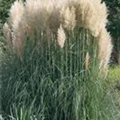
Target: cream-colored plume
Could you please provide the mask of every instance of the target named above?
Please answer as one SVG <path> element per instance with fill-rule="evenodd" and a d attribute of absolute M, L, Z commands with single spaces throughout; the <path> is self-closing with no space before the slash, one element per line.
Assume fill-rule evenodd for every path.
<path fill-rule="evenodd" d="M 13 45 L 12 40 L 12 36 L 11 29 L 10 29 L 8 24 L 6 22 L 3 27 L 3 33 L 5 37 L 5 39 L 9 49 L 12 49 Z"/>
<path fill-rule="evenodd" d="M 90 56 L 88 52 L 86 53 L 85 62 L 85 70 L 87 70 L 90 63 Z"/>
<path fill-rule="evenodd" d="M 23 51 L 23 45 L 25 38 L 25 21 L 24 16 L 25 10 L 24 5 L 22 1 L 15 1 L 10 10 L 10 14 L 11 24 L 13 32 L 13 41 L 12 39 L 13 44 L 13 48 L 18 55 L 20 56 L 22 51 Z"/>
<path fill-rule="evenodd" d="M 60 12 L 61 12 L 61 17 L 63 25 L 63 27 L 68 29 L 69 30 L 73 30 L 75 28 L 76 22 L 75 8 L 73 6 L 72 8 L 68 7 L 67 8 L 63 8 Z"/>
<path fill-rule="evenodd" d="M 98 37 L 99 52 L 98 56 L 100 61 L 100 68 L 104 68 L 102 69 L 107 70 L 109 62 L 111 55 L 112 47 L 111 38 L 109 34 L 106 30 L 105 28 L 103 29 L 102 29 Z"/>
<path fill-rule="evenodd" d="M 47 28 L 49 24 L 49 22 L 52 23 L 49 21 L 51 16 L 52 16 L 53 12 L 57 11 L 56 10 L 55 8 L 54 10 L 55 4 L 56 3 L 52 0 L 50 3 L 50 0 L 27 0 L 25 5 L 26 19 L 29 26 L 31 26 L 32 29 L 34 30 L 34 29 L 38 30 L 42 29 L 42 30 Z M 56 20 L 54 24 L 56 24 L 57 21 Z"/>
<path fill-rule="evenodd" d="M 62 26 L 62 24 L 59 29 L 58 27 L 58 37 L 57 35 L 58 39 L 57 37 L 58 45 L 62 48 L 63 48 L 65 43 L 66 37 L 64 30 Z"/>
<path fill-rule="evenodd" d="M 75 0 L 73 3 L 74 7 L 75 5 L 76 11 L 77 25 L 79 25 L 81 27 L 91 30 L 92 34 L 95 36 L 97 36 L 103 27 L 105 27 L 107 22 L 107 9 L 105 5 L 105 3 L 101 3 L 101 1 L 99 0 Z"/>
<path fill-rule="evenodd" d="M 23 20 L 24 10 L 24 6 L 22 2 L 23 1 L 18 1 L 14 2 L 14 3 L 11 8 L 10 11 L 10 17 L 12 24 L 13 30 L 16 31 L 16 29 L 20 28 L 19 27 L 20 22 L 24 21 Z"/>

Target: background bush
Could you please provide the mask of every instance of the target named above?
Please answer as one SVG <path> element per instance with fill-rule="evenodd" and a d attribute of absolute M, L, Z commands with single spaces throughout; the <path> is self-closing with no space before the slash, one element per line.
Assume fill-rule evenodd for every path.
<path fill-rule="evenodd" d="M 108 32 L 109 30 L 112 37 L 114 46 L 113 56 L 112 54 L 113 60 L 113 61 L 116 65 L 116 62 L 119 66 L 120 64 L 120 0 L 102 0 L 105 1 L 109 11 L 109 15 L 108 18 L 109 22 L 107 26 L 108 30 Z"/>

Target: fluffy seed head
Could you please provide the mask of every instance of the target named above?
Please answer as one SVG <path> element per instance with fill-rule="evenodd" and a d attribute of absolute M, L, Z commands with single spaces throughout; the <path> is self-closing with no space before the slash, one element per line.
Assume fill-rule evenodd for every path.
<path fill-rule="evenodd" d="M 75 8 L 73 7 L 69 8 L 71 7 L 66 7 L 68 8 L 64 8 L 60 11 L 61 13 L 61 17 L 63 25 L 63 27 L 69 29 L 69 30 L 73 30 L 75 28 L 76 22 Z"/>
<path fill-rule="evenodd" d="M 66 37 L 64 30 L 62 26 L 62 24 L 59 29 L 58 27 L 58 39 L 57 37 L 58 45 L 62 48 L 63 48 L 65 43 Z"/>
<path fill-rule="evenodd" d="M 8 24 L 6 22 L 3 27 L 3 33 L 5 37 L 6 42 L 10 50 L 11 48 L 12 50 L 12 38 L 11 29 L 10 29 Z"/>
<path fill-rule="evenodd" d="M 21 23 L 23 18 L 24 12 L 24 6 L 22 2 L 23 1 L 15 1 L 10 10 L 10 17 L 12 24 L 12 26 L 14 30 L 17 29 L 18 29 L 19 25 L 20 21 Z"/>
<path fill-rule="evenodd" d="M 87 53 L 85 59 L 85 69 L 87 69 L 89 65 L 90 60 L 90 56 L 88 52 Z"/>
<path fill-rule="evenodd" d="M 94 36 L 98 36 L 98 35 L 101 30 L 101 29 L 105 27 L 107 22 L 107 9 L 105 3 L 101 3 L 100 0 L 94 1 L 96 0 L 79 0 L 81 1 L 76 1 L 77 3 L 75 4 L 75 1 L 74 4 L 75 6 L 76 4 L 76 12 L 77 24 L 81 27 L 86 28 L 90 30 L 91 30 L 91 31 Z"/>
<path fill-rule="evenodd" d="M 100 69 L 101 67 L 105 70 L 107 70 L 109 62 L 111 56 L 112 48 L 111 38 L 109 34 L 106 30 L 105 28 L 103 29 L 102 29 L 98 37 L 99 43 L 99 53 L 98 57 L 100 61 Z"/>

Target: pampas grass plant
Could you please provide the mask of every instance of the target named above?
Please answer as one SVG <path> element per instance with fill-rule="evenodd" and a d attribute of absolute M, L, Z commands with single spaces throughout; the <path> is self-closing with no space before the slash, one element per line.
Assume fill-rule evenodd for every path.
<path fill-rule="evenodd" d="M 26 2 L 16 1 L 12 6 L 10 10 L 10 17 L 3 30 L 6 40 L 6 51 L 1 53 L 0 74 L 0 78 L 2 86 L 1 91 L 2 100 L 1 101 L 3 115 L 6 119 L 15 120 L 88 120 L 110 120 L 117 119 L 117 110 L 113 103 L 105 91 L 102 83 L 104 78 L 101 73 L 106 73 L 112 48 L 111 40 L 108 32 L 107 32 L 105 27 L 107 22 L 107 10 L 105 4 L 98 0 L 92 0 L 92 2 L 88 0 L 65 0 L 61 1 L 51 0 L 53 1 L 45 0 L 27 0 Z"/>

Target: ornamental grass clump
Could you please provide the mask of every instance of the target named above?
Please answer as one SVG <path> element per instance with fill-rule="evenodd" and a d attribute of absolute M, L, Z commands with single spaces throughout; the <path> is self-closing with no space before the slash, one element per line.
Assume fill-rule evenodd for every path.
<path fill-rule="evenodd" d="M 14 52 L 21 58 L 25 47 L 26 41 L 29 37 L 36 37 L 34 41 L 36 41 L 39 45 L 41 41 L 42 42 L 41 38 L 46 34 L 47 39 L 46 44 L 51 44 L 53 40 L 49 41 L 52 37 L 52 33 L 53 35 L 54 33 L 57 38 L 55 42 L 58 40 L 58 44 L 61 48 L 59 36 L 58 38 L 56 35 L 60 36 L 60 29 L 63 29 L 61 35 L 65 37 L 60 40 L 64 41 L 65 38 L 70 32 L 69 36 L 76 33 L 75 31 L 82 31 L 82 29 L 88 33 L 85 33 L 86 37 L 87 37 L 89 33 L 96 39 L 96 43 L 99 47 L 97 53 L 99 54 L 98 58 L 100 63 L 107 69 L 107 64 L 108 66 L 111 50 L 112 48 L 110 35 L 109 34 L 106 30 L 107 16 L 107 10 L 105 4 L 103 3 L 99 0 L 91 2 L 88 0 L 82 1 L 84 0 L 76 1 L 64 1 L 62 4 L 60 1 L 56 1 L 52 0 L 51 2 L 49 1 L 28 0 L 24 3 L 20 1 L 16 1 L 12 6 L 10 10 L 10 14 L 9 23 L 5 23 L 4 29 L 4 33 L 7 41 L 9 42 L 8 45 L 10 45 Z M 87 40 L 87 38 L 85 38 L 84 42 L 88 41 L 86 45 L 89 45 L 91 41 Z M 104 46 L 106 43 L 106 46 L 101 48 L 102 44 L 101 46 L 102 41 L 104 41 Z M 66 39 L 66 45 L 68 41 Z M 105 54 L 102 57 L 101 54 Z M 64 45 L 63 43 L 62 48 Z"/>
<path fill-rule="evenodd" d="M 112 48 L 111 39 L 105 27 L 107 22 L 107 10 L 105 4 L 98 0 L 94 1 L 84 0 L 51 0 L 53 1 L 45 0 L 26 0 L 26 2 L 16 1 L 12 6 L 10 10 L 10 16 L 7 23 L 5 23 L 3 30 L 6 40 L 6 50 L 1 53 L 0 73 L 2 88 L 1 87 L 2 107 L 3 116 L 7 117 L 12 120 L 12 118 L 26 120 L 34 119 L 43 120 L 113 120 L 116 116 L 114 115 L 115 111 L 112 102 L 107 98 L 109 97 L 104 98 L 106 94 L 103 89 L 102 85 L 103 77 L 101 77 L 101 72 L 106 74 Z M 111 104 L 105 104 L 108 99 Z M 106 105 L 106 109 L 102 106 Z M 108 107 L 112 106 L 112 108 Z"/>

